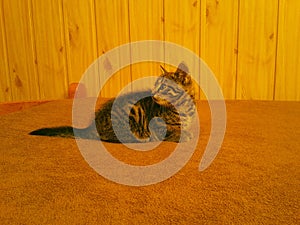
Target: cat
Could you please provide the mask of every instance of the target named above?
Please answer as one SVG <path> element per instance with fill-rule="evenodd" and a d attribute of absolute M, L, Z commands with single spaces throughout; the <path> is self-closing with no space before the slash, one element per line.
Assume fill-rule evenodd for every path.
<path fill-rule="evenodd" d="M 112 99 L 105 103 L 95 114 L 95 119 L 92 125 L 83 129 L 79 129 L 68 126 L 63 127 L 45 128 L 39 129 L 31 132 L 29 135 L 55 136 L 75 138 L 74 132 L 78 138 L 95 139 L 116 143 L 137 143 L 158 141 L 185 142 L 191 140 L 193 136 L 188 130 L 192 123 L 195 115 L 195 96 L 194 83 L 186 65 L 182 61 L 175 72 L 169 72 L 161 66 L 162 74 L 158 77 L 152 90 L 141 92 L 135 92 L 118 96 L 116 106 L 112 106 L 117 99 Z M 116 135 L 114 124 L 117 124 L 118 135 Z M 128 131 L 128 122 L 129 126 L 130 131 Z M 128 107 L 132 108 L 128 111 Z"/>

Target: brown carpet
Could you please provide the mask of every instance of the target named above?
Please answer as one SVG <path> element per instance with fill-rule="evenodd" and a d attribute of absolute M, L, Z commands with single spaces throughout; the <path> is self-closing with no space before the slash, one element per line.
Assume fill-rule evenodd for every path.
<path fill-rule="evenodd" d="M 32 136 L 26 135 L 32 130 L 47 126 L 70 125 L 72 101 L 67 100 L 48 103 L 25 110 L 0 117 L 0 171 L 0 218 L 1 224 L 299 224 L 300 200 L 299 196 L 300 190 L 300 102 L 230 101 L 226 102 L 228 119 L 225 140 L 217 157 L 210 167 L 202 173 L 197 170 L 210 133 L 210 111 L 205 101 L 198 104 L 201 123 L 201 133 L 197 149 L 188 164 L 175 175 L 164 182 L 144 187 L 131 187 L 114 183 L 97 174 L 82 157 L 74 139 L 68 139 Z M 125 149 L 121 144 L 104 144 L 116 158 L 132 164 L 146 165 L 160 161 L 171 153 L 176 144 L 164 142 L 154 151 L 139 153 Z"/>

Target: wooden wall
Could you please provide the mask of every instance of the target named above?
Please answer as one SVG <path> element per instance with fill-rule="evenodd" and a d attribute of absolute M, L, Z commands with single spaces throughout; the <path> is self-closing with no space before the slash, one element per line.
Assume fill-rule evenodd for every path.
<path fill-rule="evenodd" d="M 98 57 L 116 46 L 133 41 L 151 39 L 174 42 L 188 48 L 200 56 L 206 61 L 215 74 L 221 86 L 226 99 L 294 100 L 300 100 L 300 61 L 298 55 L 300 51 L 300 1 L 296 0 L 156 0 L 150 1 L 146 0 L 0 0 L 0 102 L 20 101 L 67 98 L 68 85 L 73 82 L 78 82 L 86 68 Z M 125 68 L 117 73 L 106 85 L 102 92 L 102 96 L 108 97 L 113 96 L 124 86 L 140 76 L 160 73 L 158 64 L 142 63 Z M 203 94 L 199 91 L 198 97 L 203 98 Z"/>

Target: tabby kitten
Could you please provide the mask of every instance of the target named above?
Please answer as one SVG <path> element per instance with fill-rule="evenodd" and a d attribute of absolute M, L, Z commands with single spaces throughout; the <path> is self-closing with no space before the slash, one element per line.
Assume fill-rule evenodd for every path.
<path fill-rule="evenodd" d="M 128 143 L 133 143 L 159 141 L 168 141 L 173 142 L 188 141 L 192 138 L 192 134 L 188 130 L 193 121 L 195 115 L 194 94 L 194 85 L 191 77 L 188 73 L 188 67 L 182 62 L 175 72 L 168 72 L 162 67 L 163 74 L 159 76 L 155 83 L 154 87 L 151 91 L 130 93 L 111 100 L 104 104 L 95 114 L 95 119 L 92 125 L 84 129 L 80 129 L 69 127 L 43 128 L 29 133 L 32 135 L 54 136 L 67 137 L 74 137 L 74 133 L 81 138 L 94 139 L 100 139 L 103 141 L 119 143 L 119 142 Z M 117 104 L 113 105 L 116 100 Z M 118 135 L 115 134 L 117 129 Z"/>

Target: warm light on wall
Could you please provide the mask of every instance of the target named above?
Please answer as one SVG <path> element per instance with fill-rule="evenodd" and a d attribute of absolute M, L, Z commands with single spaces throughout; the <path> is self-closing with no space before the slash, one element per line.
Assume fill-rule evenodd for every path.
<path fill-rule="evenodd" d="M 0 102 L 67 98 L 69 85 L 74 82 L 79 82 L 81 76 L 91 63 L 99 56 L 117 46 L 130 42 L 151 39 L 168 41 L 176 43 L 190 49 L 204 59 L 215 74 L 221 86 L 226 99 L 296 100 L 300 100 L 300 82 L 299 78 L 300 68 L 298 60 L 300 29 L 294 29 L 300 25 L 300 1 L 272 0 L 258 1 L 214 0 L 180 1 L 166 0 L 162 1 L 116 0 L 59 0 L 55 1 L 49 0 L 42 1 L 38 0 L 19 1 L 15 0 L 3 0 L 0 9 L 0 59 L 0 90 Z M 143 63 L 125 68 L 114 76 L 106 85 L 102 93 L 102 97 L 112 97 L 128 83 L 140 77 L 150 75 L 159 75 L 159 69 L 156 63 Z M 199 91 L 198 98 L 204 98 Z"/>

